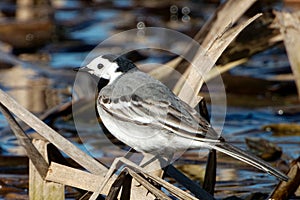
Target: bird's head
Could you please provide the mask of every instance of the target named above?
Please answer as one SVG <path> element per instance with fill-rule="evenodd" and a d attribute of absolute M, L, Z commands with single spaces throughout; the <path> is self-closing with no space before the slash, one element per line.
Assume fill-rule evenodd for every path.
<path fill-rule="evenodd" d="M 137 67 L 129 60 L 121 56 L 113 55 L 109 54 L 107 55 L 102 55 L 97 57 L 93 59 L 90 63 L 83 67 L 77 68 L 78 71 L 84 71 L 94 75 L 100 78 L 101 79 L 105 79 L 109 81 L 108 85 L 114 81 L 114 80 L 124 73 L 125 73 Z"/>

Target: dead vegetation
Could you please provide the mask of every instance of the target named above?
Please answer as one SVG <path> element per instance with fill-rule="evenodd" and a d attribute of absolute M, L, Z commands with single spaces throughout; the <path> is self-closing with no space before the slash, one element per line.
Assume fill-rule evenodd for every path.
<path fill-rule="evenodd" d="M 117 159 L 114 165 L 109 169 L 103 164 L 83 152 L 70 142 L 20 105 L 0 89 L 0 109 L 20 143 L 25 149 L 30 161 L 29 193 L 30 199 L 64 199 L 64 186 L 66 185 L 87 191 L 81 199 L 96 199 L 99 194 L 105 195 L 107 199 L 171 199 L 170 196 L 180 199 L 213 199 L 216 168 L 216 156 L 214 151 L 210 152 L 204 185 L 200 187 L 171 165 L 163 171 L 188 190 L 184 191 L 160 178 L 146 172 L 140 167 L 125 158 Z M 217 67 L 222 73 L 242 62 L 246 62 L 250 56 L 283 40 L 287 50 L 293 71 L 299 94 L 300 94 L 300 58 L 298 54 L 300 45 L 299 35 L 299 13 L 276 12 L 270 19 L 269 14 L 257 14 L 246 20 L 239 19 L 243 14 L 255 1 L 242 1 L 228 0 L 217 10 L 213 16 L 203 27 L 194 38 L 201 43 L 206 54 L 196 53 L 194 57 L 194 67 L 180 58 L 176 58 L 167 64 L 175 68 L 184 68 L 183 79 L 179 80 L 173 90 L 185 101 L 194 107 L 200 103 L 201 108 L 206 107 L 200 101 L 198 94 L 203 83 L 203 78 L 193 71 L 200 69 L 209 75 L 206 81 L 218 75 L 212 68 L 219 58 L 223 58 Z M 295 161 L 291 166 L 289 175 L 292 179 L 287 183 L 280 183 L 271 195 L 271 199 L 287 199 L 299 186 L 299 161 Z M 243 31 L 242 35 L 255 34 L 256 29 L 246 29 L 252 23 L 259 23 L 261 30 L 270 33 L 267 39 L 261 39 L 254 44 L 252 40 L 238 41 L 238 35 Z M 39 134 L 41 139 L 33 140 L 24 133 L 25 126 L 19 124 L 16 117 Z M 80 168 L 69 165 L 62 156 L 56 156 L 57 160 L 49 160 L 49 153 L 58 155 L 62 152 L 67 155 L 80 166 Z M 118 175 L 114 174 L 119 162 L 125 163 L 125 166 Z M 191 85 L 196 93 L 191 93 L 185 84 Z M 245 54 L 239 54 L 250 47 L 254 51 L 249 51 Z M 261 21 L 267 17 L 267 24 Z M 162 72 L 166 77 L 170 74 Z"/>

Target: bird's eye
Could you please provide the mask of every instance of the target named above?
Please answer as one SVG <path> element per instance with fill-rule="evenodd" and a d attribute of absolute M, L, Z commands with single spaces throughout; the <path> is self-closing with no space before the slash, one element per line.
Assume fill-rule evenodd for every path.
<path fill-rule="evenodd" d="M 97 68 L 100 69 L 104 67 L 103 64 L 101 64 L 101 63 L 97 65 Z"/>

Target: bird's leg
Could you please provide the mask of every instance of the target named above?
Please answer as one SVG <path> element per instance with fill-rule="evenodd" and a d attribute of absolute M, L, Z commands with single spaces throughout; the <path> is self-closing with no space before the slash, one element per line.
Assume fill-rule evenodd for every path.
<path fill-rule="evenodd" d="M 134 152 L 137 152 L 132 148 L 130 148 L 129 151 L 127 151 L 125 155 L 123 157 L 127 159 L 128 159 L 132 156 Z"/>
<path fill-rule="evenodd" d="M 140 164 L 138 165 L 141 166 L 143 168 L 147 167 L 148 166 L 152 163 L 156 161 L 156 159 L 157 161 L 159 157 L 158 155 L 154 155 L 146 153 L 143 153 L 143 157 L 144 156 Z"/>
<path fill-rule="evenodd" d="M 121 167 L 118 166 L 119 163 L 121 163 L 125 164 L 132 155 L 132 154 L 134 151 L 132 147 L 123 157 L 119 157 L 115 159 L 114 160 L 112 164 L 109 169 L 104 178 L 104 180 L 99 190 L 100 193 L 103 188 L 104 188 L 108 181 L 117 169 L 121 170 Z"/>
<path fill-rule="evenodd" d="M 116 169 L 121 170 L 121 167 L 119 167 L 119 164 L 122 164 L 133 168 L 134 170 L 135 168 L 141 171 L 143 171 L 143 169 L 139 166 L 133 162 L 129 160 L 125 157 L 119 157 L 115 159 L 114 160 L 111 166 L 105 176 L 103 181 L 101 185 L 97 191 L 98 192 L 94 192 L 89 199 L 90 200 L 96 200 L 96 199 L 101 192 L 104 188 L 114 173 Z"/>
<path fill-rule="evenodd" d="M 105 176 L 103 181 L 102 182 L 102 183 L 97 191 L 92 194 L 89 199 L 90 200 L 96 200 L 98 196 L 104 188 L 108 182 L 111 177 L 114 173 L 117 168 L 118 165 L 120 161 L 123 157 L 121 157 L 114 159 L 114 160 L 108 171 Z"/>
<path fill-rule="evenodd" d="M 133 152 L 134 152 L 134 150 L 132 147 L 123 157 L 119 157 L 115 159 L 114 160 L 108 171 L 105 176 L 101 186 L 100 185 L 99 193 L 101 192 L 111 177 L 114 173 L 116 169 L 120 169 L 121 171 L 121 167 L 118 166 L 119 163 L 123 163 L 123 164 L 127 162 L 130 157 L 131 157 Z"/>
<path fill-rule="evenodd" d="M 140 164 L 141 167 L 152 175 L 162 178 L 164 173 L 162 169 L 169 165 L 171 162 L 173 157 L 173 153 L 167 154 L 165 152 L 163 156 L 159 154 L 151 155 L 153 154 L 144 154 L 143 152 L 144 157 L 141 163 Z"/>
<path fill-rule="evenodd" d="M 169 165 L 171 165 L 172 159 L 174 155 L 174 153 L 170 153 L 167 158 L 167 163 L 163 168 L 161 178 L 164 178 L 166 174 L 167 168 L 168 170 Z"/>

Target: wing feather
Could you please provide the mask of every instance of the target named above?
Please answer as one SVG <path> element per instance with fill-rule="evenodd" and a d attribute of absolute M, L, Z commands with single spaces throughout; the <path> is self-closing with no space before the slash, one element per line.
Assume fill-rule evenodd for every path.
<path fill-rule="evenodd" d="M 106 111 L 106 112 L 122 121 L 126 121 L 142 125 L 154 126 L 160 128 L 164 128 L 182 137 L 194 139 L 205 140 L 206 133 L 210 133 L 211 128 L 208 122 L 204 119 L 192 108 L 182 101 L 176 98 L 177 103 L 176 106 L 167 101 L 156 101 L 152 99 L 143 99 L 135 94 L 110 99 L 104 95 L 100 95 L 98 99 L 100 107 Z M 211 137 L 207 140 L 215 141 L 219 138 L 217 137 Z"/>

